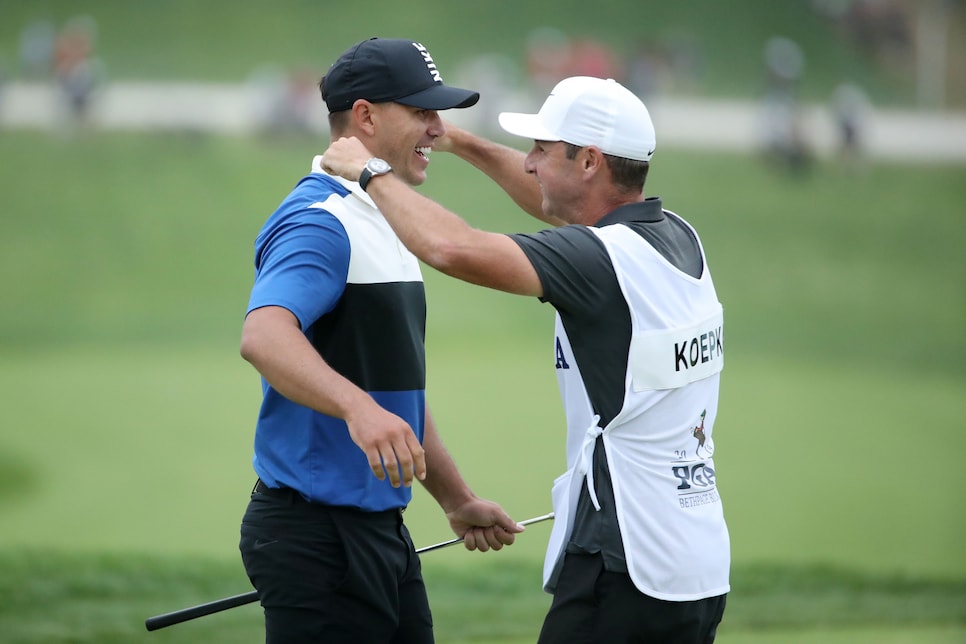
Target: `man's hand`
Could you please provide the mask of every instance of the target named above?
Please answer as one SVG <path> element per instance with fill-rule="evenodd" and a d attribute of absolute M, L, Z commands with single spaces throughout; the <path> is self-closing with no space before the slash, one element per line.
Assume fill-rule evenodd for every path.
<path fill-rule="evenodd" d="M 354 137 L 343 137 L 331 143 L 328 149 L 323 153 L 321 165 L 324 170 L 330 174 L 339 176 L 350 181 L 357 181 L 368 160 L 373 156 L 361 141 Z"/>
<path fill-rule="evenodd" d="M 433 150 L 443 152 L 453 152 L 456 144 L 456 138 L 464 131 L 448 121 L 444 120 L 445 134 L 436 138 L 433 143 Z"/>
<path fill-rule="evenodd" d="M 350 437 L 365 454 L 373 474 L 380 480 L 385 480 L 387 473 L 393 487 L 411 487 L 414 476 L 421 481 L 426 478 L 425 453 L 411 427 L 404 420 L 374 403 L 366 406 L 346 419 Z"/>
<path fill-rule="evenodd" d="M 505 545 L 512 545 L 515 540 L 515 535 L 525 530 L 524 526 L 513 521 L 507 513 L 496 503 L 475 497 L 446 514 L 453 532 L 464 539 L 464 545 L 467 550 L 479 550 L 484 553 L 490 549 L 499 550 Z"/>

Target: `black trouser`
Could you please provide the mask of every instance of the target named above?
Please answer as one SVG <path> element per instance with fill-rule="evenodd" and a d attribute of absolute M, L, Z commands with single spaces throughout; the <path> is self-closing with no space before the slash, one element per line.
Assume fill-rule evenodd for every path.
<path fill-rule="evenodd" d="M 275 490 L 258 487 L 264 491 L 253 493 L 241 526 L 240 552 L 247 573 L 257 591 L 265 614 L 266 644 L 368 643 L 377 644 L 431 644 L 433 640 L 432 620 L 419 560 L 399 510 L 374 513 L 354 509 L 309 503 L 293 490 Z"/>
<path fill-rule="evenodd" d="M 556 588 L 553 600 L 538 640 L 540 644 L 712 644 L 724 611 L 726 595 L 696 601 L 676 602 L 659 600 L 640 593 L 627 574 L 605 571 L 601 555 L 567 554 Z"/>

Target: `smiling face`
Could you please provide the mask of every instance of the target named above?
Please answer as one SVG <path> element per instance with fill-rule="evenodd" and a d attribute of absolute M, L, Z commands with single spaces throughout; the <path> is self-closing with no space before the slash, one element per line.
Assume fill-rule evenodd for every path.
<path fill-rule="evenodd" d="M 560 142 L 536 141 L 533 147 L 526 157 L 524 165 L 525 170 L 535 176 L 541 188 L 542 198 L 542 209 L 544 214 L 571 223 L 576 223 L 583 197 L 584 185 L 581 180 L 581 166 L 577 159 L 566 158 L 566 143 Z"/>
<path fill-rule="evenodd" d="M 385 159 L 392 167 L 395 174 L 410 186 L 418 186 L 425 182 L 431 148 L 436 138 L 445 134 L 445 128 L 437 111 L 417 108 L 395 103 L 372 104 L 372 116 L 375 127 L 374 135 L 367 145 L 374 155 Z"/>

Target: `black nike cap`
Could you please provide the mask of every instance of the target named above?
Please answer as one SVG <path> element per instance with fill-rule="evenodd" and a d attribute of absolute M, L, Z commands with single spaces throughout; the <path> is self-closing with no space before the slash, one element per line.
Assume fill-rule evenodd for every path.
<path fill-rule="evenodd" d="M 439 70 L 427 49 L 420 43 L 403 39 L 372 38 L 358 43 L 346 50 L 328 70 L 321 83 L 322 96 L 330 113 L 350 109 L 356 100 L 364 99 L 374 103 L 394 102 L 423 109 L 440 110 L 469 107 L 476 104 L 480 97 L 478 92 L 444 85 Z"/>

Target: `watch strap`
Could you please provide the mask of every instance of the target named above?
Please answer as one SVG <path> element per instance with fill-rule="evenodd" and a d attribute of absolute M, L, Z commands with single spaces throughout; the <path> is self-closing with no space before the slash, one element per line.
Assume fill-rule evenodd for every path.
<path fill-rule="evenodd" d="M 392 167 L 385 161 L 381 159 L 373 157 L 366 164 L 360 174 L 359 180 L 359 184 L 362 190 L 366 191 L 369 183 L 373 177 L 388 173 L 392 171 Z"/>
<path fill-rule="evenodd" d="M 360 174 L 359 180 L 358 182 L 361 189 L 365 192 L 367 191 L 367 187 L 369 182 L 373 176 L 372 172 L 370 171 L 368 167 L 364 167 L 364 168 Z"/>

